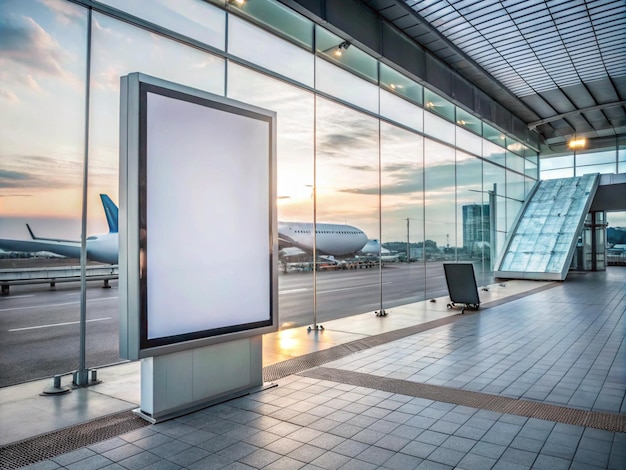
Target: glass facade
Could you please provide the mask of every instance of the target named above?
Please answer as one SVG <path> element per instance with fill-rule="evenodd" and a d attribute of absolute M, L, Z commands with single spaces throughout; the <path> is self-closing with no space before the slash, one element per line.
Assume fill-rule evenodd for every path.
<path fill-rule="evenodd" d="M 276 111 L 278 115 L 278 221 L 317 225 L 317 230 L 301 224 L 299 231 L 310 233 L 314 248 L 324 235 L 352 235 L 355 229 L 362 231 L 371 242 L 347 254 L 312 253 L 293 246 L 281 251 L 279 316 L 283 329 L 447 295 L 442 262 L 472 261 L 480 283 L 488 282 L 494 259 L 527 193 L 538 178 L 537 154 L 452 102 L 386 65 L 347 41 L 276 2 L 264 0 L 268 8 L 187 0 L 173 10 L 160 0 L 148 13 L 140 2 L 102 1 L 85 4 L 67 1 L 6 0 L 0 4 L 0 62 L 4 71 L 0 74 L 0 182 L 5 197 L 0 198 L 0 239 L 28 239 L 25 222 L 39 235 L 76 240 L 80 238 L 84 185 L 87 235 L 108 231 L 99 195 L 106 194 L 118 202 L 119 102 L 120 76 L 140 72 Z M 117 362 L 117 299 L 88 283 L 89 367 Z M 36 340 L 25 338 L 24 343 L 42 356 L 58 347 L 55 337 L 77 342 L 78 305 L 76 301 L 53 322 L 75 325 Z M 77 265 L 78 261 L 44 257 L 29 257 L 25 262 L 37 268 L 60 263 Z M 4 248 L 2 269 L 19 267 L 15 259 L 26 255 Z M 66 362 L 49 366 L 48 375 L 77 368 L 70 353 Z M 210 249 L 237 250 L 236 246 L 210 247 L 198 256 L 210 256 Z M 3 375 L 10 357 L 4 354 L 0 368 Z M 36 378 L 25 371 L 21 379 Z"/>

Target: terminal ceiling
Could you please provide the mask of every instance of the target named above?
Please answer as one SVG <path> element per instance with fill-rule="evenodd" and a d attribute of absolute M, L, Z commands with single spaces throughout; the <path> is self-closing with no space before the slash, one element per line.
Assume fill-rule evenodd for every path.
<path fill-rule="evenodd" d="M 425 0 L 360 0 L 365 4 L 516 115 L 532 129 L 536 129 L 546 144 L 558 151 L 570 139 L 584 137 L 599 144 L 604 141 L 615 143 L 615 136 L 626 135 L 626 2 L 622 0 Z"/>

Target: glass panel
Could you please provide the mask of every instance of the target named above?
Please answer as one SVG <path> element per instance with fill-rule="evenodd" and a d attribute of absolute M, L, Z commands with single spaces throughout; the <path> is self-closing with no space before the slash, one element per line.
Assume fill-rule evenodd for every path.
<path fill-rule="evenodd" d="M 514 139 L 507 137 L 505 140 L 506 144 L 506 148 L 509 152 L 513 152 L 518 155 L 521 156 L 525 156 L 527 149 L 527 147 L 523 144 Z"/>
<path fill-rule="evenodd" d="M 313 192 L 314 122 L 314 97 L 311 93 L 243 67 L 230 64 L 228 78 L 228 96 L 235 99 L 277 112 L 277 195 L 279 234 L 279 316 L 281 328 L 307 325 L 312 322 L 313 298 L 312 252 Z M 290 343 L 278 345 L 281 354 L 292 356 L 288 348 L 295 345 Z M 299 238 L 304 243 L 297 243 Z M 310 236 L 304 235 L 307 230 Z"/>
<path fill-rule="evenodd" d="M 227 6 L 247 16 L 299 44 L 312 51 L 313 43 L 313 22 L 307 19 L 288 8 L 272 0 L 257 0 L 246 2 L 228 2 Z"/>
<path fill-rule="evenodd" d="M 384 64 L 380 63 L 380 87 L 402 96 L 420 105 L 423 103 L 423 87 L 388 66 Z"/>
<path fill-rule="evenodd" d="M 101 214 L 99 193 L 109 194 L 113 200 L 117 202 L 119 145 L 119 85 L 121 76 L 134 72 L 140 72 L 214 93 L 222 95 L 224 88 L 224 60 L 216 56 L 148 32 L 94 11 L 93 18 L 98 27 L 93 28 L 92 41 L 92 75 L 90 130 L 90 202 L 96 214 Z M 127 44 L 134 44 L 131 49 Z"/>
<path fill-rule="evenodd" d="M 418 131 L 423 131 L 423 109 L 409 102 L 380 88 L 380 115 Z"/>
<path fill-rule="evenodd" d="M 458 126 L 455 126 L 456 132 L 456 145 L 457 147 L 468 151 L 472 153 L 477 156 L 482 155 L 482 145 L 483 139 L 478 135 L 472 133 Z"/>
<path fill-rule="evenodd" d="M 455 142 L 455 125 L 429 112 L 424 111 L 424 133 L 440 140 L 452 144 Z"/>
<path fill-rule="evenodd" d="M 510 152 L 506 152 L 506 165 L 507 169 L 516 171 L 520 173 L 524 173 L 525 165 L 525 159 L 522 157 Z"/>
<path fill-rule="evenodd" d="M 482 160 L 458 150 L 456 154 L 457 204 L 457 261 L 471 261 L 474 265 L 474 270 L 478 284 L 484 284 L 489 283 L 490 276 L 490 216 L 489 195 L 482 190 Z"/>
<path fill-rule="evenodd" d="M 491 126 L 483 122 L 483 137 L 488 140 L 502 147 L 505 145 L 505 139 L 506 139 L 505 135 Z"/>
<path fill-rule="evenodd" d="M 350 70 L 359 75 L 375 83 L 378 83 L 378 67 L 376 59 L 356 47 L 347 41 L 321 27 L 316 26 L 316 44 L 317 52 L 328 60 Z"/>
<path fill-rule="evenodd" d="M 318 97 L 316 119 L 316 146 L 317 244 L 319 253 L 320 271 L 317 275 L 317 317 L 319 321 L 371 311 L 380 306 L 380 273 L 378 265 L 378 250 L 372 250 L 368 253 L 356 256 L 364 247 L 367 239 L 379 241 L 379 121 L 368 116 L 331 101 Z M 331 252 L 323 248 L 329 238 L 337 238 L 333 232 L 349 232 L 338 236 L 346 240 L 346 247 L 340 252 Z M 359 266 L 367 269 L 361 269 L 350 275 L 346 287 L 337 289 L 337 279 L 345 277 L 344 273 L 324 270 Z M 360 236 L 356 230 L 360 230 L 365 233 Z"/>
<path fill-rule="evenodd" d="M 522 202 L 525 198 L 525 188 L 524 181 L 525 179 L 523 175 L 509 171 L 507 171 L 506 176 L 507 180 L 506 195 L 509 198 L 515 199 Z"/>
<path fill-rule="evenodd" d="M 574 168 L 562 168 L 564 169 L 546 170 L 542 170 L 540 176 L 540 180 L 544 180 L 573 177 L 574 175 Z"/>
<path fill-rule="evenodd" d="M 426 295 L 429 298 L 437 297 L 448 294 L 443 271 L 443 261 L 455 261 L 456 234 L 455 225 L 455 149 L 429 139 L 425 139 L 424 164 L 424 174 L 425 187 L 424 191 L 425 205 L 425 242 L 426 274 L 427 278 Z"/>
<path fill-rule="evenodd" d="M 223 95 L 224 85 L 224 60 L 216 56 L 165 38 L 99 13 L 93 12 L 94 26 L 92 32 L 90 111 L 88 212 L 90 217 L 88 233 L 102 231 L 105 220 L 99 194 L 108 194 L 114 203 L 118 203 L 120 77 L 131 72 L 140 72 L 214 93 Z M 102 347 L 108 351 L 105 362 L 100 362 L 89 351 L 88 356 L 95 365 L 107 364 L 118 360 L 118 341 L 114 335 L 110 335 L 110 344 Z M 97 329 L 105 326 L 98 322 L 89 328 L 88 344 L 96 344 L 98 340 L 94 336 Z M 113 316 L 117 316 L 117 302 L 112 302 Z"/>
<path fill-rule="evenodd" d="M 576 153 L 576 166 L 594 165 L 610 163 L 616 163 L 616 150 L 611 150 L 609 151 L 596 152 L 584 153 Z"/>
<path fill-rule="evenodd" d="M 72 3 L 64 4 L 62 15 L 57 9 L 58 3 L 14 1 L 0 1 L 0 60 L 2 71 L 0 75 L 0 185 L 2 189 L 0 206 L 0 269 L 10 271 L 14 269 L 26 270 L 62 266 L 72 269 L 74 275 L 80 276 L 79 249 L 66 253 L 67 259 L 32 244 L 26 222 L 37 236 L 80 241 L 84 160 L 87 10 Z M 41 299 L 34 303 L 41 306 L 33 309 L 31 295 L 21 297 L 18 293 L 33 286 L 10 286 L 12 308 L 3 309 L 3 330 L 44 325 L 50 328 L 14 334 L 15 338 L 5 342 L 0 353 L 0 387 L 11 385 L 76 369 L 79 357 L 80 286 L 76 283 L 65 283 L 58 286 L 63 292 L 52 292 L 48 301 Z M 89 282 L 87 296 L 90 303 L 95 296 L 104 296 L 116 310 L 116 297 Z M 108 311 L 106 317 L 96 329 L 118 327 Z M 15 357 L 28 357 L 27 361 L 15 363 Z M 6 240 L 19 240 L 27 245 L 15 244 Z"/>
<path fill-rule="evenodd" d="M 438 115 L 451 122 L 455 122 L 455 106 L 450 102 L 426 88 L 424 90 L 424 108 L 429 111 Z"/>
<path fill-rule="evenodd" d="M 539 175 L 538 174 L 538 168 L 537 163 L 531 160 L 527 159 L 525 159 L 524 164 L 524 173 L 528 176 L 534 179 L 538 179 Z"/>
<path fill-rule="evenodd" d="M 480 119 L 461 109 L 457 107 L 456 110 L 456 124 L 478 135 L 482 135 L 482 123 Z"/>
<path fill-rule="evenodd" d="M 581 166 L 577 166 L 576 171 L 576 176 L 581 176 L 587 174 L 597 173 L 604 174 L 616 174 L 616 166 L 615 162 L 610 164 L 597 165 Z"/>
<path fill-rule="evenodd" d="M 131 14 L 137 17 L 191 38 L 221 50 L 225 50 L 225 12 L 218 8 L 207 3 L 195 0 L 178 0 L 173 8 L 170 0 L 152 0 L 148 9 L 144 0 L 100 0 L 100 2 Z"/>
<path fill-rule="evenodd" d="M 506 160 L 506 151 L 500 146 L 493 143 L 489 141 L 483 140 L 483 157 L 495 163 L 505 166 Z"/>
<path fill-rule="evenodd" d="M 549 170 L 563 168 L 574 168 L 574 155 L 564 155 L 566 156 L 555 157 L 551 157 L 547 158 L 543 157 L 540 160 L 541 170 Z"/>
<path fill-rule="evenodd" d="M 384 309 L 424 299 L 426 282 L 423 258 L 424 235 L 423 202 L 423 137 L 386 123 L 381 122 L 381 200 L 382 230 L 381 239 L 383 252 L 382 286 Z"/>
<path fill-rule="evenodd" d="M 327 93 L 342 100 L 356 105 L 364 109 L 378 114 L 378 86 L 366 81 L 347 71 L 333 65 L 321 58 L 316 58 L 317 62 L 316 69 L 316 86 L 317 90 Z"/>
<path fill-rule="evenodd" d="M 506 235 L 506 217 L 505 192 L 505 169 L 487 162 L 483 162 L 483 193 L 489 201 L 490 209 L 490 221 L 491 233 L 490 238 L 496 242 L 490 246 L 491 252 L 491 263 L 495 261 L 501 248 Z M 494 269 L 492 264 L 491 269 Z"/>
<path fill-rule="evenodd" d="M 228 52 L 238 57 L 311 87 L 313 86 L 314 72 L 314 55 L 295 45 L 287 42 L 268 32 L 244 20 L 233 15 L 229 15 L 228 44 Z"/>

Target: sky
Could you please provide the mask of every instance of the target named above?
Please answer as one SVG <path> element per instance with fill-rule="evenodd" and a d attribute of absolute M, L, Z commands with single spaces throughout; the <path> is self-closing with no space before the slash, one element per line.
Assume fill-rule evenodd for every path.
<path fill-rule="evenodd" d="M 122 75 L 137 71 L 222 95 L 227 87 L 229 97 L 278 111 L 278 215 L 280 220 L 313 221 L 313 193 L 317 194 L 316 219 L 321 222 L 346 223 L 360 227 L 372 238 L 403 240 L 406 236 L 406 220 L 424 220 L 419 184 L 424 170 L 420 163 L 423 152 L 423 138 L 385 123 L 380 124 L 375 119 L 298 88 L 277 81 L 236 64 L 230 64 L 228 88 L 224 82 L 224 59 L 93 13 L 88 149 L 87 235 L 106 231 L 106 223 L 98 194 L 105 193 L 118 203 L 119 105 L 119 80 Z M 29 222 L 38 235 L 79 239 L 86 140 L 84 132 L 86 103 L 86 9 L 61 0 L 3 0 L 0 4 L 0 212 L 0 238 L 28 238 L 24 223 Z M 430 238 L 444 244 L 454 217 L 454 159 L 426 145 L 426 187 L 431 189 L 426 204 Z M 188 2 L 173 15 L 168 0 L 160 0 L 151 11 L 154 22 L 170 22 L 169 27 L 187 26 L 191 34 L 220 48 L 222 33 L 215 28 L 201 28 L 197 24 L 218 24 L 223 13 L 209 5 L 196 10 L 197 2 Z M 472 162 L 457 153 L 459 175 L 457 204 L 481 202 L 480 182 L 467 177 Z M 382 169 L 383 234 L 379 234 L 378 167 Z M 626 214 L 608 215 L 611 226 L 626 226 Z M 313 180 L 315 154 L 317 182 Z"/>

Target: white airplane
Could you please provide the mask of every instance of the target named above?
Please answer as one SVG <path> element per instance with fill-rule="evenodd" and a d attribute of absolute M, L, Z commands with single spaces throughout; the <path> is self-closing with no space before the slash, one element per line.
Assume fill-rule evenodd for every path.
<path fill-rule="evenodd" d="M 367 242 L 367 237 L 364 232 L 353 226 L 337 224 L 317 223 L 316 227 L 317 231 L 316 250 L 319 255 L 341 256 L 358 252 Z M 106 194 L 100 194 L 101 199 L 109 228 L 109 233 L 89 236 L 86 240 L 87 258 L 91 260 L 109 264 L 117 264 L 119 243 L 118 230 L 118 208 Z M 32 240 L 22 240 L 0 239 L 0 249 L 8 251 L 33 252 L 45 251 L 72 258 L 80 258 L 81 241 L 36 237 L 28 225 L 27 226 Z M 292 250 L 302 250 L 301 254 L 313 252 L 313 224 L 296 222 L 278 222 L 279 249 Z"/>
<path fill-rule="evenodd" d="M 400 253 L 393 253 L 388 249 L 381 246 L 379 240 L 375 239 L 370 239 L 363 248 L 359 251 L 359 255 L 363 255 L 372 257 L 376 257 L 376 258 L 380 256 L 380 260 L 384 262 L 395 262 L 399 261 Z"/>
<path fill-rule="evenodd" d="M 87 258 L 91 260 L 109 264 L 118 264 L 118 208 L 106 194 L 100 195 L 109 228 L 109 233 L 89 236 L 86 240 Z M 81 246 L 81 241 L 38 237 L 36 237 L 28 224 L 26 225 L 31 236 L 31 240 L 0 239 L 0 248 L 6 251 L 35 252 L 45 251 L 71 258 L 80 258 Z"/>
<path fill-rule="evenodd" d="M 363 231 L 353 226 L 340 224 L 319 223 L 315 224 L 299 222 L 282 222 L 278 221 L 279 249 L 283 250 L 291 255 L 297 254 L 294 249 L 299 249 L 306 253 L 313 253 L 314 232 L 316 234 L 315 247 L 317 255 L 342 256 L 356 253 L 364 247 L 367 242 L 367 236 Z"/>

